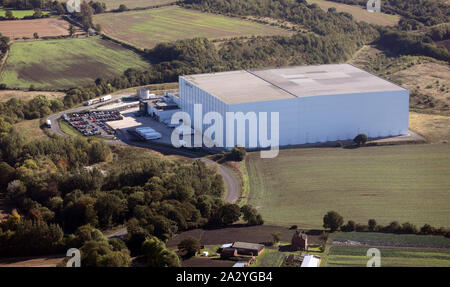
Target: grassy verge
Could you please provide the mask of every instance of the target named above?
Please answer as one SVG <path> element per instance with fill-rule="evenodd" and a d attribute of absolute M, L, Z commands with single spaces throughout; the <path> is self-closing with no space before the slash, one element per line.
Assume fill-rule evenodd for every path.
<path fill-rule="evenodd" d="M 60 127 L 61 131 L 68 135 L 73 136 L 84 136 L 79 132 L 76 129 L 70 125 L 64 120 L 61 118 L 57 120 Z"/>

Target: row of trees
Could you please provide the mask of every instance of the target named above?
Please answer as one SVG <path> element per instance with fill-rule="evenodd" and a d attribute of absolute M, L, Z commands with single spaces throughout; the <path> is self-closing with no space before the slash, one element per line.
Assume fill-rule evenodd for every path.
<path fill-rule="evenodd" d="M 410 234 L 435 235 L 443 235 L 449 237 L 450 235 L 450 230 L 443 227 L 437 228 L 430 225 L 426 224 L 419 228 L 415 225 L 408 222 L 401 224 L 396 221 L 394 221 L 385 226 L 378 225 L 375 219 L 369 219 L 367 225 L 355 223 L 353 220 L 349 220 L 345 225 L 344 220 L 341 215 L 334 211 L 329 211 L 323 218 L 323 228 L 329 228 L 331 232 L 335 231 L 340 230 L 344 232 L 351 232 L 355 231 L 360 232 L 380 232 L 387 233 Z"/>

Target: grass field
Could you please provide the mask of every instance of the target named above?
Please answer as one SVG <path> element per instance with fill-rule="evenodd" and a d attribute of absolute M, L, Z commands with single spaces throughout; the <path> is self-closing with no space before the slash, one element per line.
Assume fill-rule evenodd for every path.
<path fill-rule="evenodd" d="M 415 132 L 416 132 L 425 137 L 427 141 L 434 143 L 446 142 L 450 142 L 450 116 L 445 116 L 439 115 L 410 112 L 409 118 L 410 120 L 410 129 Z"/>
<path fill-rule="evenodd" d="M 37 88 L 60 89 L 91 84 L 96 78 L 109 78 L 121 75 L 127 68 L 145 68 L 149 64 L 137 54 L 114 43 L 98 38 L 85 38 L 83 39 L 74 39 L 43 41 L 21 42 L 16 42 L 11 45 L 10 52 L 1 75 L 1 83 L 5 83 L 8 87 L 19 88 L 28 88 L 31 84 Z"/>
<path fill-rule="evenodd" d="M 20 99 L 24 101 L 28 101 L 32 99 L 36 96 L 39 95 L 43 95 L 47 97 L 48 99 L 52 99 L 63 98 L 65 95 L 65 93 L 57 92 L 30 91 L 12 90 L 0 90 L 0 102 L 5 102 L 11 99 L 12 98 Z"/>
<path fill-rule="evenodd" d="M 307 0 L 308 3 L 313 4 L 317 4 L 321 8 L 326 11 L 332 7 L 336 8 L 337 12 L 346 12 L 352 15 L 356 21 L 362 21 L 371 24 L 375 24 L 383 26 L 393 26 L 397 24 L 400 18 L 399 16 L 395 15 L 391 15 L 383 13 L 376 13 L 368 12 L 367 10 L 360 6 L 343 4 L 324 0 Z"/>
<path fill-rule="evenodd" d="M 257 35 L 267 35 L 290 34 L 291 32 L 273 26 L 260 24 L 254 22 L 186 9 L 175 6 L 169 6 L 155 9 L 140 11 L 133 11 L 116 14 L 99 14 L 94 16 L 94 23 L 101 25 L 104 33 L 112 37 L 136 46 L 142 48 L 150 48 L 161 42 L 166 42 L 197 37 L 204 37 L 213 39 Z"/>
<path fill-rule="evenodd" d="M 450 267 L 450 251 L 441 250 L 437 251 L 424 249 L 420 250 L 416 250 L 389 248 L 380 248 L 381 258 L 381 267 Z M 369 259 L 366 255 L 368 248 L 360 247 L 349 247 L 333 246 L 328 255 L 325 263 L 320 266 L 329 267 L 365 267 Z"/>
<path fill-rule="evenodd" d="M 12 12 L 13 16 L 20 19 L 26 16 L 31 16 L 35 13 L 34 10 L 12 10 L 8 9 Z M 5 17 L 6 11 L 4 8 L 0 8 L 0 16 L 1 16 Z M 50 13 L 47 11 L 42 11 L 42 13 L 45 15 Z"/>
<path fill-rule="evenodd" d="M 278 250 L 266 248 L 262 254 L 257 257 L 257 262 L 254 264 L 250 266 L 253 267 L 279 267 L 283 263 L 284 259 L 288 254 L 288 253 L 278 251 Z"/>
<path fill-rule="evenodd" d="M 16 124 L 12 125 L 22 134 L 26 142 L 31 142 L 31 141 L 40 139 L 46 136 L 42 129 L 40 127 L 40 119 L 36 119 L 32 120 L 25 120 Z"/>
<path fill-rule="evenodd" d="M 267 224 L 291 225 L 295 224 L 302 228 L 322 228 L 324 214 L 331 209 L 343 215 L 345 220 L 353 220 L 358 223 L 367 223 L 368 219 L 375 218 L 379 224 L 387 224 L 392 221 L 410 222 L 420 226 L 426 223 L 436 226 L 448 226 L 450 218 L 449 208 L 450 194 L 450 144 L 423 145 L 407 145 L 368 147 L 356 149 L 330 148 L 308 148 L 281 150 L 279 156 L 273 159 L 261 159 L 259 152 L 250 153 L 247 162 L 251 190 L 249 203 L 258 208 Z"/>
<path fill-rule="evenodd" d="M 366 232 L 341 232 L 335 234 L 333 238 L 334 241 L 347 241 L 347 240 L 360 242 L 367 245 L 382 246 L 399 246 L 422 247 L 450 248 L 450 239 L 443 236 L 427 235 L 401 234 L 384 233 Z"/>

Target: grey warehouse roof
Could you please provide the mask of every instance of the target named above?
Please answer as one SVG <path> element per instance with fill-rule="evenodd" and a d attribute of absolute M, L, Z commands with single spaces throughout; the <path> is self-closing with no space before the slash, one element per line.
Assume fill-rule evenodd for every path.
<path fill-rule="evenodd" d="M 247 70 L 183 76 L 183 78 L 194 84 L 201 89 L 216 97 L 227 104 L 236 104 L 284 99 L 291 98 L 331 95 L 378 92 L 406 90 L 392 83 L 353 66 L 348 64 L 332 64 L 330 65 L 298 66 L 279 68 L 270 68 L 251 70 Z"/>

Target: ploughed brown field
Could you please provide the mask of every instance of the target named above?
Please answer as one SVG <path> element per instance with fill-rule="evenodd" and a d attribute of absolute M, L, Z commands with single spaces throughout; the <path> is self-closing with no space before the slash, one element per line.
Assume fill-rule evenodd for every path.
<path fill-rule="evenodd" d="M 24 37 L 33 38 L 33 35 L 36 31 L 40 37 L 45 36 L 53 36 L 68 35 L 69 23 L 64 20 L 56 18 L 47 18 L 43 19 L 23 20 L 0 21 L 0 33 L 11 38 L 11 40 L 17 39 L 21 39 Z"/>

